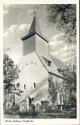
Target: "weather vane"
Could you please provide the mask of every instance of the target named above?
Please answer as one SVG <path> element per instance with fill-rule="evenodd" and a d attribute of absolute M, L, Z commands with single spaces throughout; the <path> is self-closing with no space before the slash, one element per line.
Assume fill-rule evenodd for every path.
<path fill-rule="evenodd" d="M 37 5 L 36 5 L 33 7 L 34 11 L 34 16 L 36 16 Z"/>
<path fill-rule="evenodd" d="M 37 6 L 36 4 L 33 8 L 34 10 L 34 16 L 36 16 Z"/>
<path fill-rule="evenodd" d="M 34 12 L 34 16 L 36 16 L 37 12 L 38 8 L 39 10 L 40 5 L 35 5 L 33 8 Z"/>

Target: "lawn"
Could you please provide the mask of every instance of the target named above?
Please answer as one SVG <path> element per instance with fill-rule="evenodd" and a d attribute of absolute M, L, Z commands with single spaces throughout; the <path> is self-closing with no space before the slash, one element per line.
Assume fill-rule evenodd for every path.
<path fill-rule="evenodd" d="M 21 112 L 17 111 L 9 114 L 8 113 L 3 116 L 6 118 L 31 118 L 35 119 L 36 118 L 37 119 L 38 118 L 42 119 L 41 118 L 49 119 L 60 118 L 70 118 L 68 119 L 72 118 L 76 118 L 76 110 L 75 109 L 71 109 L 71 110 L 66 111 L 68 110 L 61 110 L 63 111 L 57 110 L 47 111 L 33 112 Z"/>

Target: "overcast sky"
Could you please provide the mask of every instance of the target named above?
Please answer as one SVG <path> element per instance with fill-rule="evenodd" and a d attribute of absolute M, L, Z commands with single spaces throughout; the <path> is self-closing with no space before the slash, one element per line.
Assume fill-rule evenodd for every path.
<path fill-rule="evenodd" d="M 34 12 L 33 9 L 35 5 L 15 5 L 17 4 L 11 5 L 7 5 L 6 3 L 3 8 L 3 30 L 4 44 L 4 48 L 9 55 L 15 62 L 16 63 L 18 63 L 20 58 L 21 58 L 23 53 L 23 49 L 21 37 L 24 37 L 22 36 L 27 35 L 28 32 L 34 16 Z M 46 8 L 48 6 L 44 5 L 38 5 L 37 10 L 37 17 L 42 33 L 49 41 L 50 49 L 50 53 L 59 59 L 64 62 L 67 62 L 72 60 L 74 63 L 75 54 L 75 50 L 76 48 L 74 44 L 70 45 L 65 44 L 64 33 L 60 32 L 56 27 L 54 24 L 50 24 L 48 21 L 48 12 Z"/>

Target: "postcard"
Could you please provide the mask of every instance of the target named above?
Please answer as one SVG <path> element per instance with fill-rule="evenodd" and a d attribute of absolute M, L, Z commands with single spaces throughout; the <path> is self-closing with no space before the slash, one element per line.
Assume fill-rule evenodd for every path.
<path fill-rule="evenodd" d="M 29 125 L 27 124 L 34 125 L 79 125 L 79 110 L 80 112 L 79 103 L 79 61 L 79 5 L 78 0 L 66 0 L 40 1 L 42 0 L 36 1 L 27 1 L 23 0 L 23 1 L 6 0 L 2 2 L 1 20 L 2 18 L 1 29 L 1 44 L 0 42 L 1 50 L 1 63 L 0 67 L 1 71 L 1 76 L 0 95 L 1 101 L 0 103 L 1 107 L 0 112 L 1 116 L 1 125 Z"/>

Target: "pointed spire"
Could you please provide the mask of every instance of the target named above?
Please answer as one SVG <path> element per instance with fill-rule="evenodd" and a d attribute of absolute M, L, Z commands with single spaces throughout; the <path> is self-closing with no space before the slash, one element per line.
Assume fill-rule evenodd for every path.
<path fill-rule="evenodd" d="M 49 42 L 42 34 L 40 28 L 36 15 L 36 11 L 34 14 L 34 17 L 29 31 L 28 35 L 25 36 L 21 38 L 23 41 L 26 40 L 26 39 L 31 37 L 35 34 L 36 34 L 40 37 L 47 42 Z"/>
<path fill-rule="evenodd" d="M 38 19 L 37 21 L 36 14 L 34 17 L 30 28 L 29 33 L 28 35 L 32 33 L 37 33 L 41 34 L 40 25 L 39 27 Z"/>

